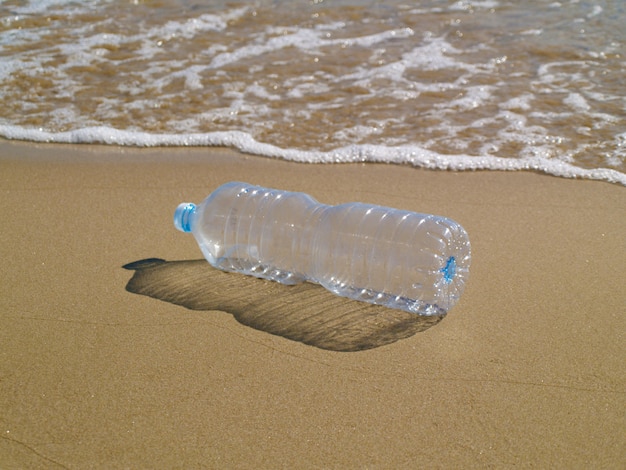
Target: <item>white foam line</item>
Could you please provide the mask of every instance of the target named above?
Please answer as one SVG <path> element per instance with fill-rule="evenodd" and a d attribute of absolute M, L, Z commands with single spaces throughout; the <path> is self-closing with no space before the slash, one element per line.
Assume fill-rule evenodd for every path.
<path fill-rule="evenodd" d="M 32 15 L 37 14 L 50 13 L 51 9 L 61 6 L 68 6 L 71 12 L 81 12 L 86 10 L 96 3 L 95 1 L 88 2 L 83 0 L 83 6 L 81 3 L 70 0 L 38 0 L 38 1 L 30 3 L 24 6 L 17 6 L 12 8 L 12 11 L 23 15 L 30 14 Z"/>
<path fill-rule="evenodd" d="M 127 131 L 106 127 L 91 127 L 70 131 L 56 133 L 7 125 L 0 125 L 0 135 L 8 139 L 63 143 L 100 143 L 114 145 L 155 147 L 160 146 L 218 146 L 234 148 L 246 153 L 300 162 L 317 163 L 377 162 L 410 164 L 414 166 L 431 169 L 461 171 L 465 170 L 536 171 L 561 177 L 591 179 L 626 185 L 626 174 L 607 168 L 589 169 L 579 168 L 563 161 L 536 156 L 521 158 L 502 158 L 493 156 L 443 155 L 415 146 L 402 146 L 392 147 L 373 145 L 352 145 L 325 152 L 294 149 L 285 149 L 257 141 L 249 134 L 239 131 L 235 131 L 189 134 L 154 134 L 143 132 Z"/>
<path fill-rule="evenodd" d="M 269 38 L 265 43 L 243 46 L 232 52 L 226 52 L 219 54 L 212 59 L 209 68 L 219 68 L 234 62 L 251 57 L 259 56 L 268 52 L 273 52 L 290 47 L 296 47 L 304 51 L 314 50 L 327 46 L 340 44 L 349 47 L 356 46 L 367 47 L 371 47 L 376 44 L 391 39 L 400 39 L 412 36 L 415 33 L 409 28 L 402 28 L 360 37 L 343 39 L 321 39 L 322 31 L 311 29 L 301 29 L 291 34 Z"/>

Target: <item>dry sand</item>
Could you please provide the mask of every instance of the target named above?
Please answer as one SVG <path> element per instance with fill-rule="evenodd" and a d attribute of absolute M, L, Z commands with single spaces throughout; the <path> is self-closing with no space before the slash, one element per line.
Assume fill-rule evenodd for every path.
<path fill-rule="evenodd" d="M 472 467 L 617 468 L 626 466 L 626 287 L 626 188 L 601 182 L 561 179 L 532 173 L 436 172 L 385 164 L 309 165 L 245 156 L 225 149 L 135 149 L 93 146 L 61 146 L 0 142 L 1 237 L 0 300 L 0 464 L 1 468 L 465 468 Z M 203 295 L 202 285 L 211 268 L 200 263 L 167 263 L 183 272 L 157 276 L 151 298 L 124 289 L 134 273 L 121 266 L 144 259 L 198 260 L 201 256 L 193 238 L 173 229 L 172 212 L 180 201 L 200 201 L 221 183 L 234 180 L 309 193 L 324 203 L 360 201 L 449 216 L 466 227 L 472 242 L 472 266 L 465 294 L 444 320 L 355 352 L 337 352 L 244 325 L 203 298 L 260 304 L 271 298 L 279 313 L 314 311 L 316 302 L 234 276 L 231 283 Z M 182 278 L 180 288 L 196 300 L 195 311 L 177 305 L 166 294 Z M 186 274 L 192 273 L 196 283 L 184 284 Z"/>

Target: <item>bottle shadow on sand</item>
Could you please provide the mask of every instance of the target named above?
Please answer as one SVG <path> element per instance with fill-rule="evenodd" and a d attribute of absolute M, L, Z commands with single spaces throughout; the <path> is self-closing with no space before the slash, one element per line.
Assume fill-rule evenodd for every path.
<path fill-rule="evenodd" d="M 127 291 L 179 305 L 192 310 L 217 310 L 230 313 L 242 324 L 262 331 L 323 349 L 337 351 L 357 351 L 375 348 L 410 337 L 433 326 L 442 320 L 444 316 L 423 316 L 339 297 L 320 286 L 307 282 L 291 286 L 235 273 L 227 273 L 214 268 L 205 260 L 171 261 L 155 258 L 150 258 L 126 264 L 122 267 L 135 272 L 126 286 Z"/>

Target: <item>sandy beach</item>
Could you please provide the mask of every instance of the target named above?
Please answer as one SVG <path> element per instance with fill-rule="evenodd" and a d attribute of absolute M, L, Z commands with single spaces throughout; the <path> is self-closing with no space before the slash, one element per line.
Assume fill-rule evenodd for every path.
<path fill-rule="evenodd" d="M 626 188 L 601 182 L 563 179 L 529 172 L 435 172 L 397 165 L 375 164 L 311 165 L 255 157 L 220 148 L 137 149 L 88 145 L 45 145 L 0 141 L 1 238 L 0 329 L 0 467 L 5 468 L 510 468 L 619 468 L 625 466 L 626 354 Z M 319 308 L 319 289 L 296 291 L 240 276 L 217 273 L 204 262 L 193 237 L 176 231 L 172 223 L 173 210 L 182 201 L 199 202 L 220 184 L 234 180 L 308 193 L 325 204 L 358 201 L 447 216 L 464 225 L 472 242 L 470 278 L 460 302 L 438 324 L 417 324 L 388 311 L 366 312 L 373 327 L 360 340 L 340 325 L 313 339 L 264 323 L 264 315 L 305 317 Z M 139 268 L 163 268 L 138 287 L 126 289 Z M 358 312 L 352 301 L 343 301 L 327 312 Z M 254 319 L 245 315 L 260 304 L 266 305 Z"/>

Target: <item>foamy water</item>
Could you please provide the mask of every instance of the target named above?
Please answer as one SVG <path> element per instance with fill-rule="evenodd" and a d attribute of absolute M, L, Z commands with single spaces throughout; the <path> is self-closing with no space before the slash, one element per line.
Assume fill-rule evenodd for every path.
<path fill-rule="evenodd" d="M 623 1 L 436 1 L 418 2 L 330 1 L 291 2 L 285 1 L 227 2 L 206 6 L 186 0 L 166 0 L 158 2 L 49 0 L 0 3 L 0 137 L 35 141 L 95 143 L 146 146 L 230 146 L 249 153 L 306 162 L 340 162 L 369 161 L 411 164 L 430 168 L 463 170 L 476 169 L 535 170 L 565 177 L 593 178 L 626 185 L 626 105 L 624 5 Z"/>

